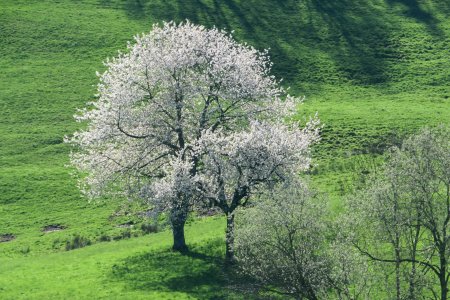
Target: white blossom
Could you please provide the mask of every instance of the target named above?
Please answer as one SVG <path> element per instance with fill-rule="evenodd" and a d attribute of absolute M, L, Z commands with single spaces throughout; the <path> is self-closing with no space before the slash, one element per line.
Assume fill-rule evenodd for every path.
<path fill-rule="evenodd" d="M 224 138 L 228 151 L 232 151 L 237 164 L 241 164 L 254 148 L 245 149 L 259 137 L 254 135 L 256 127 L 267 128 L 258 130 L 272 138 L 283 131 L 283 127 L 264 127 L 249 124 L 253 122 L 282 122 L 287 113 L 293 113 L 302 99 L 289 96 L 270 73 L 270 63 L 267 51 L 259 51 L 250 46 L 237 43 L 229 34 L 215 28 L 210 29 L 187 22 L 178 24 L 172 22 L 154 26 L 150 33 L 135 36 L 135 43 L 128 43 L 128 51 L 104 62 L 107 69 L 100 77 L 98 88 L 98 100 L 90 103 L 75 116 L 78 121 L 87 123 L 87 128 L 79 131 L 66 140 L 76 147 L 70 160 L 85 176 L 81 182 L 87 195 L 93 197 L 112 192 L 147 199 L 172 211 L 172 215 L 181 215 L 173 211 L 182 206 L 182 220 L 193 199 L 191 181 L 195 179 L 200 165 L 210 166 L 209 156 L 194 150 L 206 142 L 204 134 L 215 136 L 216 132 Z M 299 146 L 297 157 L 306 151 L 309 143 L 301 136 L 301 131 L 295 130 L 289 135 L 294 138 L 299 137 L 303 144 L 292 145 L 281 136 L 277 140 L 288 148 L 267 149 L 273 160 L 282 159 L 283 152 L 293 153 L 293 146 Z M 271 147 L 275 146 L 274 140 L 257 147 Z M 266 175 L 246 175 L 250 181 Z M 232 132 L 239 132 L 233 138 Z"/>
<path fill-rule="evenodd" d="M 201 190 L 207 198 L 220 207 L 224 206 L 231 210 L 234 205 L 239 205 L 242 198 L 250 196 L 252 190 L 263 184 L 268 185 L 296 176 L 299 172 L 307 169 L 310 165 L 310 145 L 318 140 L 318 119 L 312 119 L 304 129 L 294 126 L 255 121 L 251 122 L 249 128 L 232 134 L 228 134 L 222 131 L 206 132 L 198 142 L 196 149 L 197 153 L 203 155 L 202 165 L 196 177 Z M 243 194 L 241 199 L 233 199 L 241 190 Z"/>

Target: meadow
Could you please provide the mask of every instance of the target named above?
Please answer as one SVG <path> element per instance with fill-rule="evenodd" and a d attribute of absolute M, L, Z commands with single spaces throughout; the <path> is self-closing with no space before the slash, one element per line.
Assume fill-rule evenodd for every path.
<path fill-rule="evenodd" d="M 356 187 L 363 176 L 380 163 L 382 153 L 390 146 L 399 144 L 403 138 L 425 125 L 450 124 L 450 2 L 437 0 L 309 0 L 303 1 L 239 0 L 60 0 L 56 1 L 2 0 L 0 6 L 0 299 L 35 298 L 154 298 L 158 299 L 203 298 L 243 298 L 239 293 L 225 288 L 234 285 L 221 268 L 225 222 L 221 217 L 191 217 L 187 239 L 193 250 L 191 257 L 169 252 L 171 239 L 168 231 L 145 235 L 140 224 L 148 222 L 139 213 L 142 208 L 123 199 L 105 199 L 89 202 L 81 196 L 71 169 L 67 167 L 70 148 L 62 142 L 64 137 L 82 127 L 72 117 L 76 110 L 95 98 L 97 79 L 94 72 L 105 70 L 102 61 L 117 54 L 135 34 L 149 31 L 153 22 L 186 20 L 231 31 L 236 39 L 260 49 L 268 48 L 273 64 L 273 72 L 293 94 L 306 97 L 298 112 L 298 119 L 303 120 L 317 111 L 323 124 L 322 140 L 314 149 L 315 166 L 309 173 L 313 184 L 328 195 L 334 209 L 338 210 L 342 198 Z M 66 252 L 66 247 L 77 235 L 93 245 Z M 48 231 L 45 226 L 60 225 L 62 230 Z"/>

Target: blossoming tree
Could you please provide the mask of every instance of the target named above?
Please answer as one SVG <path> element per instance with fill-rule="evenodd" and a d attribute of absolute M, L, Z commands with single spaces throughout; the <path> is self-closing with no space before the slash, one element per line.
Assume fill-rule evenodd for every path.
<path fill-rule="evenodd" d="M 128 44 L 128 51 L 106 62 L 107 69 L 100 77 L 98 88 L 98 100 L 90 103 L 91 108 L 82 109 L 75 119 L 88 122 L 87 128 L 76 132 L 68 141 L 77 147 L 70 158 L 72 162 L 84 175 L 83 190 L 91 197 L 109 193 L 116 193 L 148 200 L 169 213 L 174 239 L 173 249 L 180 251 L 187 250 L 184 235 L 184 225 L 192 204 L 205 196 L 199 192 L 200 182 L 198 174 L 201 167 L 206 168 L 210 157 L 198 149 L 206 132 L 210 136 L 217 134 L 230 136 L 234 132 L 245 132 L 253 120 L 273 121 L 282 117 L 288 108 L 295 107 L 297 99 L 288 96 L 273 76 L 269 75 L 271 65 L 266 51 L 260 52 L 249 46 L 238 43 L 224 32 L 217 29 L 208 29 L 188 22 L 177 24 L 171 22 L 153 26 L 152 32 L 135 37 L 135 44 Z M 245 151 L 245 144 L 232 151 Z M 231 140 L 238 141 L 240 136 L 234 136 Z M 239 162 L 246 161 L 243 155 Z"/>
<path fill-rule="evenodd" d="M 220 131 L 212 132 L 207 132 L 203 135 L 198 144 L 198 152 L 203 154 L 202 164 L 195 179 L 199 190 L 203 197 L 213 205 L 219 207 L 227 217 L 226 242 L 226 261 L 230 263 L 234 260 L 234 251 L 233 247 L 235 210 L 240 206 L 245 206 L 253 194 L 261 192 L 262 188 L 272 188 L 277 182 L 289 180 L 296 177 L 299 171 L 306 169 L 310 164 L 309 153 L 310 145 L 318 139 L 318 119 L 312 119 L 304 129 L 300 129 L 295 122 L 291 126 L 262 122 L 251 122 L 249 129 L 227 135 Z"/>

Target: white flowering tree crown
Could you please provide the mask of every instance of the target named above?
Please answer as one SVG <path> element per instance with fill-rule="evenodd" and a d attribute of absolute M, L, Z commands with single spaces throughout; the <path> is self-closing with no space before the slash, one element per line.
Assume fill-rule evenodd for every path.
<path fill-rule="evenodd" d="M 272 135 L 290 131 L 279 126 L 271 129 L 266 125 L 255 124 L 271 124 L 282 120 L 289 112 L 293 112 L 301 99 L 290 97 L 270 73 L 271 64 L 266 51 L 259 51 L 245 44 L 238 44 L 229 34 L 215 28 L 210 29 L 187 22 L 176 24 L 172 22 L 154 26 L 150 33 L 136 36 L 134 44 L 129 43 L 127 51 L 105 62 L 107 69 L 103 74 L 99 74 L 98 100 L 91 103 L 76 116 L 77 121 L 87 121 L 87 128 L 77 132 L 66 140 L 76 146 L 70 160 L 85 176 L 81 182 L 87 195 L 93 197 L 113 192 L 140 197 L 171 211 L 172 223 L 179 219 L 183 224 L 191 203 L 203 195 L 198 195 L 199 187 L 211 189 L 206 195 L 215 193 L 213 183 L 204 180 L 212 165 L 211 155 L 225 138 L 227 151 L 236 152 L 233 157 L 240 163 L 246 160 L 249 145 L 242 144 L 258 137 L 248 137 L 263 131 L 274 131 Z M 293 146 L 299 146 L 298 150 L 303 153 L 310 139 L 299 137 L 300 131 L 289 135 L 276 137 L 286 147 L 285 152 L 293 153 Z M 261 174 L 248 175 L 245 180 L 253 181 L 262 179 Z M 274 153 L 271 164 L 278 159 L 282 152 L 279 148 Z M 303 142 L 298 144 L 286 142 L 282 138 L 293 138 Z M 202 151 L 208 146 L 212 152 Z M 199 175 L 200 166 L 205 172 Z"/>

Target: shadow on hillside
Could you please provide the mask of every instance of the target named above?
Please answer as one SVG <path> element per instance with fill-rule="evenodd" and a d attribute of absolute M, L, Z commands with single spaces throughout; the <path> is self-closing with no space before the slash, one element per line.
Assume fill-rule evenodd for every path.
<path fill-rule="evenodd" d="M 443 34 L 442 30 L 438 28 L 439 20 L 436 19 L 434 15 L 430 13 L 428 8 L 424 7 L 424 4 L 419 3 L 417 0 L 387 0 L 387 3 L 392 6 L 396 4 L 402 4 L 406 9 L 405 16 L 415 19 L 420 22 L 424 23 L 427 27 L 431 34 L 442 36 Z M 447 3 L 447 7 L 443 9 L 449 10 L 450 6 L 449 2 L 445 1 L 441 1 L 444 3 Z"/>
<path fill-rule="evenodd" d="M 124 3 L 124 8 L 126 12 L 127 12 L 129 16 L 140 19 L 146 17 L 145 6 L 144 6 L 146 2 L 145 0 L 126 0 Z"/>
<path fill-rule="evenodd" d="M 161 292 L 181 292 L 189 294 L 194 297 L 200 299 L 228 299 L 227 295 L 231 292 L 227 288 L 231 282 L 230 276 L 224 271 L 223 264 L 223 256 L 219 254 L 222 250 L 223 246 L 223 240 L 217 239 L 206 244 L 201 247 L 197 246 L 193 247 L 192 251 L 184 255 L 167 250 L 142 254 L 128 258 L 118 265 L 114 265 L 112 271 L 112 279 L 125 283 L 128 289 Z"/>
<path fill-rule="evenodd" d="M 336 81 L 350 81 L 360 84 L 375 84 L 389 82 L 389 65 L 392 60 L 402 59 L 402 55 L 392 31 L 399 28 L 391 14 L 400 15 L 398 10 L 388 8 L 400 3 L 406 7 L 410 16 L 426 24 L 434 34 L 441 34 L 437 28 L 438 21 L 416 0 L 385 0 L 388 6 L 380 6 L 378 1 L 356 0 L 282 0 L 172 0 L 126 0 L 121 4 L 130 18 L 158 20 L 169 20 L 182 21 L 188 19 L 195 23 L 202 24 L 208 27 L 216 26 L 228 30 L 235 30 L 234 35 L 240 40 L 244 40 L 259 49 L 270 48 L 270 56 L 274 63 L 273 72 L 278 78 L 283 78 L 287 84 L 307 82 L 314 83 L 336 83 Z"/>
<path fill-rule="evenodd" d="M 309 15 L 322 18 L 322 22 L 312 19 L 309 21 L 309 31 L 318 39 L 325 35 L 330 42 L 330 45 L 336 47 L 335 52 L 330 49 L 324 49 L 331 54 L 338 67 L 338 71 L 342 72 L 347 79 L 365 84 L 382 83 L 387 81 L 386 72 L 386 61 L 397 54 L 394 51 L 386 55 L 385 49 L 390 47 L 390 20 L 387 20 L 385 15 L 378 12 L 366 0 L 343 0 L 339 1 L 327 0 L 308 0 L 306 4 Z"/>

